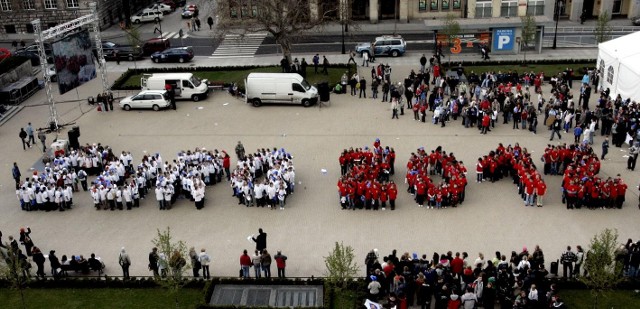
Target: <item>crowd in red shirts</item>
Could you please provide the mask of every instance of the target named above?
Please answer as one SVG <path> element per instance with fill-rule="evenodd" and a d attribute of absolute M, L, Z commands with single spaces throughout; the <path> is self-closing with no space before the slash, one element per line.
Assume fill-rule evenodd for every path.
<path fill-rule="evenodd" d="M 428 209 L 454 207 L 463 202 L 465 198 L 465 190 L 467 183 L 466 175 L 467 170 L 462 161 L 457 161 L 453 153 L 448 154 L 439 146 L 428 154 L 422 146 L 416 152 L 412 153 L 407 164 L 407 171 L 405 180 L 408 185 L 407 191 L 413 195 L 419 207 L 424 207 L 426 201 Z M 439 184 L 435 183 L 430 176 L 440 175 L 443 179 Z"/>
<path fill-rule="evenodd" d="M 337 187 L 340 199 L 341 209 L 362 209 L 385 210 L 388 202 L 391 210 L 395 210 L 395 201 L 397 197 L 397 186 L 392 179 L 390 181 L 390 176 L 394 174 L 395 152 L 393 148 L 388 146 L 384 147 L 380 145 L 380 140 L 376 139 L 373 145 L 373 150 L 368 147 L 360 148 L 351 148 L 342 152 L 339 158 L 339 162 L 341 167 L 341 176 L 337 183 Z"/>
<path fill-rule="evenodd" d="M 535 165 L 532 160 L 530 154 L 526 148 L 521 148 L 517 142 L 514 146 L 509 145 L 505 148 L 501 142 L 496 149 L 485 156 L 478 159 L 476 166 L 477 181 L 482 182 L 489 178 L 493 182 L 509 175 L 513 178 L 513 183 L 517 185 L 518 193 L 524 201 L 525 206 L 535 206 L 542 207 L 544 204 L 544 199 L 547 189 L 546 184 L 537 170 Z"/>
<path fill-rule="evenodd" d="M 566 204 L 567 209 L 579 209 L 584 206 L 590 209 L 605 208 L 621 208 L 625 200 L 626 191 L 628 188 L 627 184 L 621 179 L 619 174 L 614 178 L 609 177 L 606 179 L 596 176 L 599 174 L 601 163 L 598 157 L 588 143 L 578 143 L 571 145 L 554 146 L 548 145 L 541 159 L 545 162 L 545 172 L 554 175 L 563 175 L 562 186 L 562 202 Z"/>

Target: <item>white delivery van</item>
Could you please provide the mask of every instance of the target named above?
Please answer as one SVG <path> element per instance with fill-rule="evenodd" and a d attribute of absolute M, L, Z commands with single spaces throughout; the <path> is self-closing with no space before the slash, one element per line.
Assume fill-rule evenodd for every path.
<path fill-rule="evenodd" d="M 165 90 L 165 85 L 172 85 L 175 90 L 175 100 L 185 99 L 189 99 L 197 102 L 198 101 L 207 97 L 209 91 L 207 79 L 202 80 L 190 73 L 155 73 L 153 74 L 143 74 L 141 81 L 141 86 L 142 90 Z"/>
<path fill-rule="evenodd" d="M 306 107 L 316 103 L 318 99 L 318 92 L 316 87 L 312 86 L 300 75 L 296 73 L 250 73 L 245 81 L 245 86 L 246 94 L 245 98 L 247 102 L 251 102 L 256 108 L 262 104 L 275 103 L 301 104 Z"/>

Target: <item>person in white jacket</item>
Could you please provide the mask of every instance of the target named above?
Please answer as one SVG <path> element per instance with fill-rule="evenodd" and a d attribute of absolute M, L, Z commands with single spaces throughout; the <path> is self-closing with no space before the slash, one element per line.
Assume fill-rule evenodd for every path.
<path fill-rule="evenodd" d="M 93 185 L 90 190 L 90 191 L 96 210 L 100 210 L 101 203 L 100 202 L 100 193 L 98 189 L 97 189 L 95 185 Z"/>
<path fill-rule="evenodd" d="M 155 195 L 159 205 L 159 210 L 164 210 L 165 208 L 164 195 L 164 191 L 162 187 L 156 187 L 155 190 Z"/>

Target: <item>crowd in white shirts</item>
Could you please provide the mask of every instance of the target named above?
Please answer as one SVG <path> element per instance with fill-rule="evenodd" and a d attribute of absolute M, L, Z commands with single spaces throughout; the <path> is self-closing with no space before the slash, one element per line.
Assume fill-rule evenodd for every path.
<path fill-rule="evenodd" d="M 129 210 L 140 205 L 140 199 L 144 199 L 149 191 L 153 190 L 160 210 L 170 209 L 178 198 L 185 198 L 194 202 L 197 209 L 204 207 L 205 187 L 221 182 L 225 171 L 229 180 L 230 174 L 228 168 L 230 156 L 224 151 L 208 151 L 204 148 L 179 152 L 176 159 L 171 162 L 163 160 L 159 153 L 143 156 L 140 164 L 134 167 L 132 154 L 124 150 L 117 156 L 110 147 L 95 143 L 91 145 L 87 144 L 79 149 L 66 152 L 57 152 L 55 158 L 46 163 L 42 171 L 34 171 L 32 176 L 16 184 L 16 195 L 23 210 L 60 210 L 71 209 L 74 191 L 78 191 L 80 182 L 84 191 L 90 191 L 96 209 L 124 210 L 125 206 Z M 88 187 L 88 175 L 97 175 Z"/>
<path fill-rule="evenodd" d="M 282 148 L 279 149 L 274 147 L 272 150 L 263 148 L 238 160 L 236 167 L 231 174 L 231 185 L 234 196 L 238 198 L 238 204 L 243 204 L 247 207 L 267 207 L 271 209 L 278 207 L 283 210 L 286 202 L 287 196 L 294 193 L 295 185 L 295 169 L 293 165 L 293 157 Z"/>

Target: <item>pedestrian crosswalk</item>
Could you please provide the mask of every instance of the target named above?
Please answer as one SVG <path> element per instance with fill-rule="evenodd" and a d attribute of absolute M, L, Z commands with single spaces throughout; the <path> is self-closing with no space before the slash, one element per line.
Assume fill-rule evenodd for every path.
<path fill-rule="evenodd" d="M 211 56 L 209 58 L 213 59 L 218 58 L 248 58 L 253 57 L 267 35 L 267 33 L 250 33 L 245 35 L 233 34 L 229 34 L 225 35 L 222 41 Z"/>
<path fill-rule="evenodd" d="M 173 38 L 176 39 L 180 39 L 179 32 L 175 31 L 173 32 L 166 32 L 162 34 L 162 38 L 169 39 Z M 190 36 L 189 33 L 183 33 L 183 37 L 181 38 L 185 39 L 189 37 Z M 161 36 L 157 34 L 157 38 L 161 38 Z"/>

